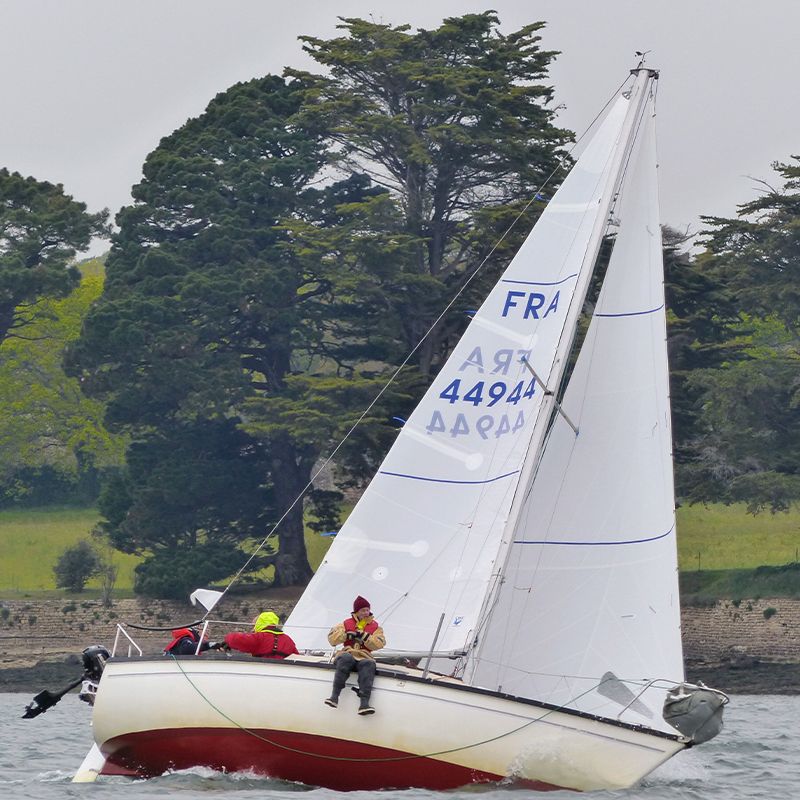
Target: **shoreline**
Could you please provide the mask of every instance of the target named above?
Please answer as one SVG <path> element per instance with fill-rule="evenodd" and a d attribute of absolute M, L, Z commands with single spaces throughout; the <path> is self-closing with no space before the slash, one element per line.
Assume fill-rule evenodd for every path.
<path fill-rule="evenodd" d="M 169 628 L 181 627 L 198 618 L 198 610 L 185 602 L 159 600 L 119 599 L 107 607 L 96 599 L 76 597 L 54 600 L 0 600 L 0 692 L 37 693 L 44 690 L 59 691 L 82 675 L 82 649 L 92 644 L 103 644 L 111 651 L 119 634 L 118 622 L 134 626 L 137 643 L 147 655 L 160 654 L 170 637 Z M 800 599 L 780 598 L 761 598 L 745 601 L 721 600 L 710 606 L 681 608 L 681 623 L 686 681 L 703 684 L 729 694 L 800 695 Z M 269 608 L 285 619 L 295 604 L 301 589 L 293 588 L 230 596 L 223 611 L 217 613 L 211 639 L 231 629 L 250 629 L 254 616 Z"/>

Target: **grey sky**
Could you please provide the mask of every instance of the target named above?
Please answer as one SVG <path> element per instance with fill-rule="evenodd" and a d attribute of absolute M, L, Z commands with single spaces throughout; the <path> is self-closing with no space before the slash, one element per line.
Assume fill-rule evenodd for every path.
<path fill-rule="evenodd" d="M 542 46 L 561 52 L 550 73 L 557 103 L 565 105 L 558 122 L 580 133 L 635 63 L 634 50 L 652 50 L 647 63 L 661 69 L 658 109 L 662 218 L 668 224 L 697 231 L 699 214 L 734 215 L 736 205 L 753 198 L 759 190 L 756 178 L 773 180 L 770 163 L 800 152 L 800 105 L 798 101 L 800 0 L 458 0 L 365 0 L 293 0 L 0 0 L 0 120 L 0 166 L 64 185 L 66 191 L 95 211 L 107 206 L 113 213 L 130 200 L 130 186 L 139 180 L 143 160 L 163 136 L 202 111 L 213 96 L 238 81 L 281 70 L 286 65 L 314 68 L 297 41 L 297 35 L 332 36 L 339 16 L 359 16 L 393 24 L 435 28 L 444 17 L 495 8 L 507 33 L 535 20 L 546 20 Z"/>

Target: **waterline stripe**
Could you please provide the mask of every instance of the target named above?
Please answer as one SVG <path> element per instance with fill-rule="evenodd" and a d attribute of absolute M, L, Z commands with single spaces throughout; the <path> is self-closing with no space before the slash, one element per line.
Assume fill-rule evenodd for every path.
<path fill-rule="evenodd" d="M 624 317 L 636 316 L 652 314 L 657 312 L 664 308 L 663 302 L 660 306 L 649 310 L 635 312 L 613 313 L 595 313 L 594 316 L 607 318 Z"/>
<path fill-rule="evenodd" d="M 391 472 L 380 470 L 380 474 L 396 477 L 405 478 L 415 480 L 430 482 L 466 485 L 478 485 L 487 484 L 518 474 L 520 470 L 516 470 L 508 473 L 484 480 L 476 480 L 472 481 L 464 480 L 453 480 Z"/>
<path fill-rule="evenodd" d="M 670 535 L 674 531 L 674 526 L 665 533 L 647 538 L 630 540 L 606 541 L 583 542 L 544 540 L 514 540 L 513 544 L 534 545 L 584 546 L 608 546 L 629 545 L 656 541 L 664 538 Z"/>

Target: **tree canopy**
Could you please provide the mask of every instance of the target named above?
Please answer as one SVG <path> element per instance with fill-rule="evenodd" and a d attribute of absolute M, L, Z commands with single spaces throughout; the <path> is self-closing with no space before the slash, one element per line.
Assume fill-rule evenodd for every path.
<path fill-rule="evenodd" d="M 774 165 L 783 182 L 779 189 L 768 186 L 765 194 L 742 206 L 737 219 L 707 217 L 706 251 L 696 261 L 713 286 L 724 287 L 730 305 L 737 309 L 736 319 L 727 323 L 727 357 L 690 374 L 687 384 L 702 407 L 690 474 L 695 487 L 694 498 L 746 502 L 753 511 L 762 509 L 783 510 L 800 498 L 800 329 L 800 166 L 796 157 L 792 163 Z"/>
<path fill-rule="evenodd" d="M 38 316 L 27 325 L 23 336 L 10 336 L 0 346 L 0 404 L 5 412 L 0 417 L 0 500 L 24 502 L 28 495 L 42 499 L 38 487 L 46 485 L 52 500 L 53 481 L 72 487 L 72 491 L 96 469 L 122 465 L 124 441 L 112 436 L 103 424 L 104 406 L 99 401 L 86 397 L 76 379 L 66 376 L 62 367 L 63 350 L 79 336 L 81 326 L 91 304 L 101 294 L 103 282 L 102 264 L 96 260 L 80 264 L 81 283 L 64 299 L 43 298 L 38 300 Z"/>
<path fill-rule="evenodd" d="M 87 249 L 92 238 L 107 235 L 107 210 L 93 215 L 86 212 L 86 205 L 65 194 L 61 185 L 24 177 L 3 167 L 0 171 L 0 343 L 11 333 L 19 335 L 21 330 L 33 321 L 41 311 L 38 302 L 41 297 L 65 297 L 80 281 L 80 272 L 71 263 L 76 253 Z"/>
<path fill-rule="evenodd" d="M 119 547 L 146 555 L 142 590 L 180 548 L 197 550 L 226 543 L 244 555 L 261 532 L 281 516 L 277 548 L 253 564 L 274 566 L 276 585 L 304 583 L 310 576 L 303 538 L 303 502 L 316 466 L 377 393 L 373 378 L 396 364 L 441 310 L 444 290 L 473 257 L 487 254 L 496 233 L 557 165 L 557 148 L 568 136 L 551 125 L 550 90 L 538 84 L 554 54 L 538 50 L 535 25 L 503 38 L 493 13 L 448 20 L 432 33 L 345 20 L 348 36 L 328 43 L 308 39 L 307 44 L 332 77 L 297 73 L 239 83 L 213 100 L 204 114 L 165 138 L 147 160 L 131 206 L 122 210 L 107 267 L 106 287 L 68 361 L 88 392 L 108 402 L 108 423 L 132 436 L 127 469 L 103 495 L 108 532 Z M 336 461 L 365 471 L 392 438 L 393 428 L 382 421 L 388 412 L 376 406 L 362 433 L 339 450 Z M 428 372 L 464 322 L 461 314 L 419 364 Z M 308 492 L 324 527 L 337 524 L 329 491 Z M 391 395 L 392 408 L 405 410 L 413 398 L 413 375 Z M 366 59 L 375 84 L 355 93 L 361 74 L 351 62 L 356 53 Z M 377 136 L 383 144 L 370 152 L 365 143 Z"/>
<path fill-rule="evenodd" d="M 545 24 L 538 21 L 507 35 L 500 33 L 498 16 L 492 11 L 446 19 L 438 29 L 410 31 L 410 25 L 392 26 L 349 17 L 340 21 L 345 35 L 328 40 L 301 36 L 306 51 L 326 70 L 323 76 L 289 70 L 309 84 L 301 119 L 333 143 L 339 168 L 367 173 L 375 183 L 388 189 L 401 217 L 401 230 L 411 246 L 408 262 L 395 283 L 385 281 L 386 307 L 398 318 L 403 354 L 415 348 L 463 278 L 463 272 L 475 269 L 500 241 L 493 264 L 501 265 L 533 222 L 542 205 L 528 206 L 536 191 L 549 180 L 565 156 L 560 149 L 572 136 L 553 125 L 552 88 L 543 83 L 556 52 L 540 49 L 538 32 Z M 462 314 L 442 320 L 419 348 L 418 361 L 423 374 L 428 375 L 447 354 L 466 323 Z M 467 309 L 486 293 L 486 283 L 477 283 L 464 298 Z M 503 233 L 525 207 L 526 221 L 504 240 Z"/>

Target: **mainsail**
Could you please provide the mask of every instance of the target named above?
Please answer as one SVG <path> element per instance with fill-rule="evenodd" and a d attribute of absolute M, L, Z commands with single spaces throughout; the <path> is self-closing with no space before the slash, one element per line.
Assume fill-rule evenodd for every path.
<path fill-rule="evenodd" d="M 421 651 L 436 644 L 437 651 L 466 649 L 474 640 L 486 595 L 492 587 L 508 516 L 544 394 L 523 361 L 527 360 L 546 384 L 561 371 L 559 360 L 568 321 L 576 320 L 592 268 L 593 248 L 601 238 L 620 166 L 620 141 L 627 137 L 628 99 L 620 97 L 542 214 L 535 227 L 477 313 L 452 354 L 401 431 L 375 477 L 335 539 L 328 554 L 285 624 L 301 648 L 325 648 L 327 630 L 347 612 L 356 594 L 365 596 L 388 631 L 392 650 Z"/>

